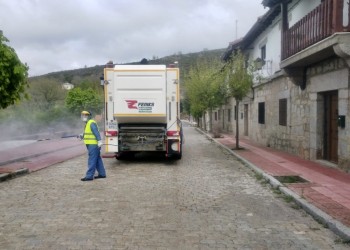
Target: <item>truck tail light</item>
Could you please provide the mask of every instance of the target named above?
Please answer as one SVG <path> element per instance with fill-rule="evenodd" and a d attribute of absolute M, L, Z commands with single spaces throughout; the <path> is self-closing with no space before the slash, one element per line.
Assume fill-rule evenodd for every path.
<path fill-rule="evenodd" d="M 118 136 L 118 131 L 105 131 L 105 136 L 107 137 L 111 137 Z"/>
<path fill-rule="evenodd" d="M 180 136 L 180 132 L 178 131 L 167 131 L 167 136 Z"/>

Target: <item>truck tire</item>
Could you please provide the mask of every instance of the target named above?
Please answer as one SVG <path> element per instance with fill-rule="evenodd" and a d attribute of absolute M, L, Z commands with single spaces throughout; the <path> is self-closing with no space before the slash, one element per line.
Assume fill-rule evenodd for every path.
<path fill-rule="evenodd" d="M 176 160 L 180 160 L 182 157 L 182 152 L 178 153 L 180 154 L 176 154 L 172 157 Z"/>

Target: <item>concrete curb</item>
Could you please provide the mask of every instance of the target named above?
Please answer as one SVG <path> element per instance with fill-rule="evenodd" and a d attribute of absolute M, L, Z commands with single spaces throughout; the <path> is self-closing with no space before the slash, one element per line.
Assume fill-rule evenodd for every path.
<path fill-rule="evenodd" d="M 30 171 L 26 168 L 23 168 L 16 170 L 12 172 L 6 173 L 4 173 L 0 174 L 0 182 L 2 182 L 16 177 L 26 174 L 30 173 L 28 172 Z"/>
<path fill-rule="evenodd" d="M 350 241 L 350 228 L 349 228 L 340 222 L 334 219 L 327 214 L 310 203 L 286 187 L 280 182 L 272 176 L 266 173 L 259 168 L 236 153 L 226 146 L 222 144 L 212 137 L 198 128 L 195 129 L 214 142 L 218 145 L 226 150 L 236 157 L 240 161 L 246 166 L 253 170 L 255 172 L 262 175 L 263 178 L 268 181 L 270 185 L 274 188 L 279 190 L 285 195 L 292 197 L 296 204 L 297 204 L 302 208 L 316 220 L 322 224 L 327 226 L 328 228 L 347 242 Z"/>

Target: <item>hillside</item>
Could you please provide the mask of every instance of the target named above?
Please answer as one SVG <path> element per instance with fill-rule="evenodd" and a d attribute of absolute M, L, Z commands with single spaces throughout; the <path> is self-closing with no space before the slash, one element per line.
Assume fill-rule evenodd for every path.
<path fill-rule="evenodd" d="M 40 76 L 32 77 L 31 80 L 39 79 L 44 77 L 48 78 L 52 78 L 62 83 L 65 82 L 69 82 L 73 84 L 78 85 L 83 81 L 89 80 L 87 81 L 99 82 L 103 72 L 104 65 L 95 65 L 97 66 L 71 70 L 55 72 Z M 179 64 L 180 70 L 180 77 L 183 77 L 190 68 L 197 60 L 199 58 L 219 58 L 222 56 L 226 49 L 218 49 L 214 50 L 205 50 L 200 52 L 184 54 L 176 54 L 157 59 L 149 59 L 147 64 L 164 64 L 166 65 L 173 64 L 176 60 Z M 131 62 L 130 64 L 139 64 L 140 62 Z M 140 57 L 140 61 L 143 59 Z"/>

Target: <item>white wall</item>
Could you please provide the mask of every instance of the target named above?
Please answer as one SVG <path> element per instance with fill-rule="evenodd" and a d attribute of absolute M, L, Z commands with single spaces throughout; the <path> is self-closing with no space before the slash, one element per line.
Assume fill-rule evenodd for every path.
<path fill-rule="evenodd" d="M 288 8 L 289 16 L 288 14 L 289 22 L 289 27 L 291 27 L 297 22 L 314 9 L 321 3 L 321 0 L 308 0 L 304 1 L 298 0 L 294 0 L 293 2 L 289 4 Z"/>
<path fill-rule="evenodd" d="M 281 15 L 277 16 L 271 25 L 256 39 L 252 45 L 253 49 L 249 54 L 249 60 L 252 62 L 258 58 L 261 58 L 261 47 L 266 44 L 266 62 L 262 69 L 255 73 L 263 77 L 267 78 L 271 76 L 275 73 L 280 70 L 281 52 Z"/>

